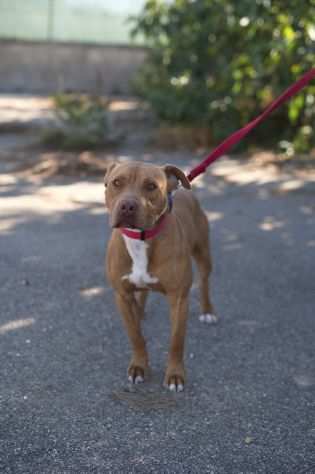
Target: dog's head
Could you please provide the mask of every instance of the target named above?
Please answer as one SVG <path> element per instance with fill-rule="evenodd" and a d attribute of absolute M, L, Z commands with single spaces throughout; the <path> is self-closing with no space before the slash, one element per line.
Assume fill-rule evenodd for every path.
<path fill-rule="evenodd" d="M 185 188 L 190 189 L 190 184 L 184 173 L 175 166 L 169 165 L 162 167 L 151 164 L 147 164 L 138 162 L 126 163 L 119 163 L 113 162 L 108 165 L 105 175 L 105 194 L 106 204 L 110 214 L 111 225 L 113 228 L 118 227 L 123 227 L 147 229 L 153 226 L 162 214 L 167 210 L 168 202 L 168 193 L 177 188 L 179 180 Z"/>

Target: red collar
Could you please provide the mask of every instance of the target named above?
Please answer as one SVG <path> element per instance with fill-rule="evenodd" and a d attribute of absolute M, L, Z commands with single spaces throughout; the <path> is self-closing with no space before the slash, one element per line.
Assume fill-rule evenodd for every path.
<path fill-rule="evenodd" d="M 126 236 L 132 239 L 139 240 L 145 240 L 150 239 L 156 236 L 161 232 L 164 227 L 166 223 L 168 212 L 166 212 L 166 213 L 162 215 L 158 221 L 152 228 L 145 230 L 134 229 L 122 227 L 120 229 L 121 233 Z"/>

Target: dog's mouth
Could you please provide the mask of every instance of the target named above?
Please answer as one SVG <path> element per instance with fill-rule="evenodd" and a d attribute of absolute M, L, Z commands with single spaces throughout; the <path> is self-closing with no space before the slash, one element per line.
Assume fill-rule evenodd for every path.
<path fill-rule="evenodd" d="M 122 228 L 135 229 L 141 229 L 146 230 L 151 228 L 154 224 L 154 222 L 146 222 L 141 220 L 137 218 L 126 217 L 122 218 L 119 216 L 115 217 L 110 217 L 111 225 L 112 229 Z"/>
<path fill-rule="evenodd" d="M 113 229 L 116 228 L 127 228 L 134 229 L 138 228 L 138 226 L 134 218 L 129 217 L 131 218 L 126 217 L 122 218 L 118 216 L 117 217 L 112 219 L 112 221 L 111 225 Z"/>

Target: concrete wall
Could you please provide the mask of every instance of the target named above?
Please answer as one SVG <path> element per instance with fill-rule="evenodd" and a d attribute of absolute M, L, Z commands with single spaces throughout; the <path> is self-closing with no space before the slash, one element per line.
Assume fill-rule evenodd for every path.
<path fill-rule="evenodd" d="M 13 93 L 51 94 L 60 91 L 80 91 L 107 94 L 130 94 L 130 82 L 145 58 L 146 48 L 123 46 L 106 46 L 85 44 L 67 43 L 25 42 L 5 40 L 0 40 L 0 92 Z"/>

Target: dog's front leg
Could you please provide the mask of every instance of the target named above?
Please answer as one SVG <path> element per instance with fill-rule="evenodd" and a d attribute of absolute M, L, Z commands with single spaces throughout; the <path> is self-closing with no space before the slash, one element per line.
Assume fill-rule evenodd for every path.
<path fill-rule="evenodd" d="M 141 330 L 141 316 L 139 313 L 139 308 L 134 296 L 132 293 L 116 293 L 116 302 L 123 318 L 124 324 L 126 328 L 132 348 L 132 357 L 128 369 L 128 379 L 133 383 L 140 383 L 144 381 L 145 373 L 148 367 L 148 357 L 145 342 Z"/>
<path fill-rule="evenodd" d="M 184 346 L 186 330 L 186 325 L 188 313 L 188 292 L 184 294 L 169 294 L 168 298 L 170 305 L 171 331 L 171 340 L 165 379 L 165 385 L 172 391 L 176 391 L 178 392 L 183 390 L 185 381 L 185 372 L 183 359 L 184 353 Z"/>

